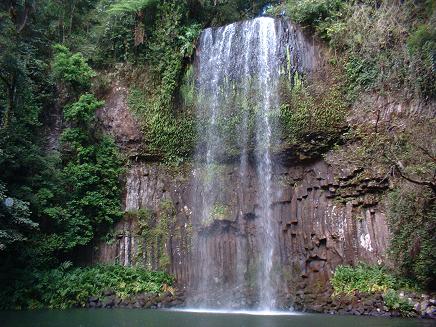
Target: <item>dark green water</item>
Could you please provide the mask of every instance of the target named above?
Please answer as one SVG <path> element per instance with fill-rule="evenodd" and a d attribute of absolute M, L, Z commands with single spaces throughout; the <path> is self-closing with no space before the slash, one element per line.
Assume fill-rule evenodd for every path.
<path fill-rule="evenodd" d="M 51 311 L 34 311 L 0 312 L 0 326 L 5 327 L 133 327 L 242 327 L 330 327 L 407 327 L 436 326 L 435 322 L 426 320 L 381 318 L 348 316 L 336 316 L 315 314 L 282 315 L 274 316 L 238 314 L 201 313 L 149 310 L 130 310 L 126 309 L 108 310 L 93 310 L 77 309 L 79 310 Z"/>

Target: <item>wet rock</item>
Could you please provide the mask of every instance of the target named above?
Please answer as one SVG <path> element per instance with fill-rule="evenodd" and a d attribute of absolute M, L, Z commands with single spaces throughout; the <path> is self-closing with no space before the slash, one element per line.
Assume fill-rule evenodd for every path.
<path fill-rule="evenodd" d="M 99 298 L 94 296 L 91 296 L 88 300 L 89 303 L 93 303 L 98 302 Z"/>
<path fill-rule="evenodd" d="M 311 311 L 315 312 L 320 313 L 324 311 L 324 309 L 323 305 L 314 305 L 310 308 L 311 310 Z"/>
<path fill-rule="evenodd" d="M 103 295 L 106 296 L 110 296 L 115 295 L 115 292 L 114 291 L 110 289 L 105 289 L 107 290 L 103 291 Z"/>
<path fill-rule="evenodd" d="M 425 318 L 436 319 L 436 306 L 432 306 L 432 305 L 426 308 L 423 315 Z"/>
<path fill-rule="evenodd" d="M 101 302 L 103 308 L 110 308 L 114 307 L 115 303 L 115 297 L 114 295 L 110 295 L 103 298 Z"/>

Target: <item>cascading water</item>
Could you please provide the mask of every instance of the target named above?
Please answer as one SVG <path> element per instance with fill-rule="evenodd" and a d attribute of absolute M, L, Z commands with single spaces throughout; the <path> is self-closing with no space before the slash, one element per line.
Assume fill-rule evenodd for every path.
<path fill-rule="evenodd" d="M 199 139 L 195 159 L 193 198 L 194 233 L 193 238 L 193 260 L 195 280 L 191 280 L 191 305 L 203 307 L 242 308 L 250 305 L 259 309 L 268 310 L 276 308 L 278 291 L 281 286 L 280 268 L 280 256 L 277 252 L 279 223 L 273 213 L 273 201 L 277 187 L 273 182 L 273 172 L 278 163 L 273 160 L 273 152 L 280 139 L 280 130 L 277 118 L 280 102 L 280 88 L 283 81 L 291 85 L 296 72 L 302 73 L 309 65 L 302 54 L 307 50 L 301 36 L 288 21 L 262 17 L 218 28 L 204 30 L 200 37 L 195 65 L 197 102 L 197 120 Z M 238 179 L 230 180 L 227 177 L 235 162 L 239 162 Z M 257 190 L 255 199 L 246 199 L 245 189 L 254 185 Z M 254 213 L 247 214 L 245 203 L 253 203 Z M 254 232 L 246 226 L 249 217 L 255 226 Z"/>
<path fill-rule="evenodd" d="M 259 252 L 260 264 L 258 275 L 259 299 L 261 309 L 275 308 L 276 274 L 273 270 L 273 259 L 276 249 L 278 228 L 272 220 L 272 184 L 272 160 L 271 156 L 272 136 L 272 124 L 270 114 L 274 109 L 277 110 L 279 105 L 278 96 L 278 76 L 280 68 L 280 63 L 278 60 L 277 38 L 274 21 L 270 19 L 259 20 L 258 32 L 260 41 L 258 48 L 258 55 L 259 71 L 256 79 L 258 84 L 257 90 L 261 90 L 259 107 L 256 116 L 256 162 L 259 187 L 258 201 L 260 207 L 259 214 L 258 235 L 260 254 Z"/>

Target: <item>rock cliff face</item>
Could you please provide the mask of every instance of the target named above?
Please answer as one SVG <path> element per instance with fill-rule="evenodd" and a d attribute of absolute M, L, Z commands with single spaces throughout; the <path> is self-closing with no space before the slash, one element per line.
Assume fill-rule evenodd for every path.
<path fill-rule="evenodd" d="M 282 285 L 285 293 L 294 294 L 300 289 L 311 290 L 315 293 L 328 291 L 328 280 L 337 264 L 349 264 L 361 261 L 373 263 L 384 261 L 389 235 L 381 205 L 377 201 L 377 193 L 388 186 L 382 181 L 366 180 L 358 186 L 351 181 L 355 172 L 338 172 L 322 161 L 307 165 L 290 167 L 275 172 L 275 181 L 286 185 L 286 189 L 274 199 L 274 218 L 280 228 L 280 260 L 283 264 L 281 270 L 287 281 L 287 285 Z M 169 201 L 173 204 L 175 217 L 171 220 L 168 236 L 160 248 L 151 248 L 146 258 L 143 249 L 153 246 L 138 231 L 138 217 L 130 213 L 117 225 L 114 242 L 110 244 L 100 244 L 94 259 L 100 262 L 117 262 L 124 265 L 144 264 L 154 269 L 161 268 L 160 258 L 167 256 L 170 260 L 164 263 L 181 285 L 187 286 L 195 282 L 198 272 L 191 263 L 191 257 L 196 254 L 196 249 L 191 247 L 192 228 L 199 228 L 192 225 L 191 206 L 192 170 L 188 167 L 176 173 L 153 163 L 135 163 L 129 169 L 126 179 L 125 210 L 131 213 L 146 208 L 155 214 L 157 220 L 162 219 L 162 203 Z M 245 242 L 252 259 L 256 254 L 255 225 L 257 203 L 253 202 L 258 191 L 250 181 L 249 186 L 243 190 L 238 187 L 227 190 L 229 209 L 203 229 L 214 236 L 207 239 L 207 243 L 197 245 L 215 248 L 215 258 L 224 268 L 216 274 L 216 283 L 236 277 L 238 243 Z M 233 180 L 239 177 L 237 168 L 227 165 L 228 179 Z M 254 172 L 251 172 L 251 180 L 255 179 Z"/>
<path fill-rule="evenodd" d="M 127 101 L 127 90 L 122 83 L 115 81 L 106 101 L 106 106 L 97 113 L 103 127 L 114 136 L 117 143 L 129 157 L 130 161 L 125 180 L 124 204 L 125 216 L 115 227 L 112 241 L 95 245 L 92 257 L 92 262 L 119 263 L 125 265 L 143 265 L 152 269 L 165 269 L 176 276 L 179 286 L 188 292 L 196 288 L 201 272 L 194 263 L 200 256 L 200 248 L 208 248 L 216 268 L 209 286 L 220 302 L 220 287 L 242 276 L 248 283 L 255 278 L 256 259 L 260 244 L 256 237 L 256 221 L 259 217 L 259 188 L 257 170 L 249 163 L 244 180 L 241 180 L 240 165 L 229 163 L 220 165 L 223 186 L 228 185 L 220 196 L 225 205 L 216 212 L 208 224 L 199 224 L 192 215 L 195 191 L 195 168 L 190 164 L 177 168 L 172 168 L 141 158 L 142 138 L 138 125 L 128 110 Z M 330 296 L 331 288 L 328 282 L 335 267 L 340 264 L 351 264 L 360 262 L 389 264 L 386 254 L 390 236 L 386 222 L 383 201 L 383 195 L 389 186 L 387 177 L 376 173 L 368 174 L 342 161 L 340 164 L 331 152 L 323 159 L 299 161 L 297 157 L 287 156 L 280 159 L 280 165 L 273 167 L 272 217 L 278 230 L 279 251 L 274 261 L 281 276 L 280 295 L 280 305 L 303 307 L 314 298 Z M 361 106 L 378 115 L 369 115 L 361 108 L 353 108 L 349 120 L 351 124 L 360 122 L 377 127 L 377 124 L 389 125 L 394 116 L 423 115 L 434 116 L 434 105 L 427 107 L 414 103 L 407 105 L 380 98 L 362 99 Z M 248 307 L 256 305 L 251 294 L 241 294 L 240 298 L 249 301 L 241 304 Z M 251 291 L 235 289 L 231 292 L 242 293 Z M 222 294 L 221 302 L 228 298 L 228 294 Z M 198 233 L 200 237 L 193 239 L 193 233 Z M 201 238 L 202 233 L 209 236 Z"/>
<path fill-rule="evenodd" d="M 92 258 L 93 262 L 119 263 L 125 265 L 144 265 L 153 269 L 166 269 L 176 276 L 179 285 L 187 290 L 194 286 L 200 272 L 192 263 L 192 258 L 198 254 L 197 247 L 210 247 L 220 269 L 211 283 L 211 287 L 239 277 L 235 273 L 240 264 L 238 252 L 242 245 L 248 262 L 243 263 L 244 278 L 250 280 L 258 245 L 256 241 L 255 222 L 259 206 L 257 193 L 256 170 L 250 167 L 243 186 L 240 180 L 239 165 L 226 164 L 222 167 L 226 172 L 229 188 L 225 190 L 226 207 L 206 226 L 198 226 L 192 216 L 193 175 L 195 171 L 189 164 L 177 169 L 166 167 L 158 163 L 137 161 L 132 159 L 125 178 L 124 206 L 126 213 L 125 218 L 116 225 L 113 241 L 98 244 Z M 280 271 L 284 285 L 280 286 L 283 305 L 289 305 L 299 301 L 303 293 L 310 297 L 331 292 L 328 282 L 334 268 L 340 264 L 349 264 L 361 261 L 373 263 L 386 261 L 385 254 L 389 240 L 389 234 L 385 219 L 381 195 L 388 185 L 384 178 L 358 178 L 361 172 L 356 169 L 342 170 L 322 160 L 302 164 L 287 162 L 273 169 L 273 180 L 277 188 L 273 202 L 273 219 L 277 221 L 279 232 Z M 139 138 L 137 130 L 118 126 L 106 120 L 105 126 L 115 135 L 121 147 L 135 148 Z M 125 90 L 121 88 L 111 92 L 112 99 L 102 111 L 99 117 L 118 117 L 114 110 L 130 115 L 125 110 Z M 192 244 L 193 230 L 210 234 L 202 243 Z M 127 122 L 132 121 L 132 117 L 128 117 Z"/>

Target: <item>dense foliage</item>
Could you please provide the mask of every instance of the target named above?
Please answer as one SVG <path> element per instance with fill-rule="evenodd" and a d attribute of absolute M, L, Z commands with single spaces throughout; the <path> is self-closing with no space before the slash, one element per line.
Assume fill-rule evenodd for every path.
<path fill-rule="evenodd" d="M 89 66 L 81 53 L 72 54 L 67 47 L 57 44 L 53 47 L 55 51 L 54 55 L 54 59 L 52 67 L 55 78 L 69 84 L 73 89 L 88 89 L 91 84 L 91 78 L 95 76 L 94 71 Z"/>
<path fill-rule="evenodd" d="M 436 87 L 434 54 L 436 50 L 436 36 L 434 28 L 435 20 L 435 6 L 434 1 L 404 1 L 400 2 L 387 0 L 382 1 L 368 0 L 361 1 L 321 0 L 286 0 L 280 5 L 269 10 L 273 14 L 280 14 L 287 13 L 294 21 L 312 29 L 334 49 L 340 52 L 347 76 L 348 96 L 353 100 L 363 91 L 376 91 L 384 94 L 389 93 L 396 93 L 407 99 L 416 96 L 428 100 L 436 98 Z"/>
<path fill-rule="evenodd" d="M 360 264 L 354 267 L 348 266 L 339 266 L 336 268 L 331 280 L 332 285 L 336 294 L 344 293 L 349 294 L 356 291 L 368 293 L 383 291 L 388 289 L 400 287 L 395 277 L 391 275 L 383 268 L 379 266 L 371 266 Z"/>
<path fill-rule="evenodd" d="M 436 208 L 434 195 L 428 189 L 416 188 L 406 185 L 390 193 L 389 198 L 389 209 L 388 220 L 393 236 L 390 255 L 397 264 L 400 272 L 404 275 L 417 280 L 424 286 L 430 288 L 436 281 L 435 275 L 436 267 L 436 255 L 434 251 L 436 244 L 436 240 L 434 237 L 434 232 L 436 228 Z"/>
<path fill-rule="evenodd" d="M 405 298 L 399 295 L 397 290 L 407 288 L 411 289 L 409 283 L 402 279 L 394 276 L 381 266 L 372 266 L 363 264 L 359 264 L 354 267 L 348 266 L 337 266 L 331 280 L 335 295 L 349 295 L 358 292 L 370 294 L 371 293 L 382 293 L 385 305 L 391 310 L 398 310 L 402 316 L 409 316 L 412 312 L 413 308 L 410 302 Z"/>
<path fill-rule="evenodd" d="M 146 59 L 151 68 L 148 72 L 148 83 L 138 89 L 132 89 L 130 100 L 130 106 L 143 123 L 143 128 L 149 149 L 151 155 L 159 155 L 172 162 L 181 160 L 189 154 L 195 143 L 195 131 L 194 118 L 188 108 L 182 112 L 177 112 L 174 107 L 174 101 L 184 68 L 183 63 L 184 58 L 188 58 L 192 55 L 194 48 L 194 43 L 200 32 L 200 25 L 192 24 L 187 26 L 183 24 L 183 8 L 179 3 L 169 2 L 158 6 L 159 13 L 156 18 L 156 25 L 148 43 L 148 48 Z"/>
<path fill-rule="evenodd" d="M 95 73 L 82 54 L 70 51 L 65 45 L 60 45 L 49 29 L 42 34 L 50 16 L 48 12 L 54 3 L 47 1 L 30 6 L 26 3 L 9 2 L 1 6 L 1 24 L 0 115 L 1 119 L 0 138 L 0 198 L 0 231 L 2 266 L 0 270 L 2 287 L 27 278 L 23 270 L 46 269 L 54 266 L 60 261 L 73 256 L 78 247 L 88 244 L 97 237 L 104 234 L 106 230 L 121 214 L 120 191 L 120 179 L 123 162 L 113 141 L 100 132 L 95 117 L 95 111 L 104 104 L 88 93 Z M 52 143 L 53 136 L 40 126 L 50 126 L 54 108 L 60 108 L 65 125 L 61 136 Z M 35 10 L 39 10 L 40 16 L 35 16 Z M 55 144 L 53 149 L 48 143 Z M 66 31 L 61 37 L 66 38 Z M 70 33 L 74 33 L 71 25 Z"/>
<path fill-rule="evenodd" d="M 123 298 L 140 293 L 160 293 L 173 284 L 173 278 L 164 272 L 153 272 L 140 268 L 125 267 L 117 265 L 111 266 L 97 266 L 82 268 L 72 268 L 71 263 L 67 262 L 56 269 L 30 272 L 25 278 L 19 280 L 14 284 L 7 285 L 0 290 L 0 298 L 9 300 L 0 305 L 1 309 L 13 309 L 58 308 L 62 309 L 74 307 L 83 307 L 91 296 L 103 296 L 104 291 L 111 290 L 119 297 Z"/>
<path fill-rule="evenodd" d="M 37 223 L 33 222 L 30 217 L 29 203 L 23 201 L 15 198 L 7 197 L 7 191 L 4 185 L 0 183 L 0 232 L 0 250 L 4 250 L 9 246 L 17 242 L 21 242 L 26 240 L 25 233 L 38 227 Z"/>

